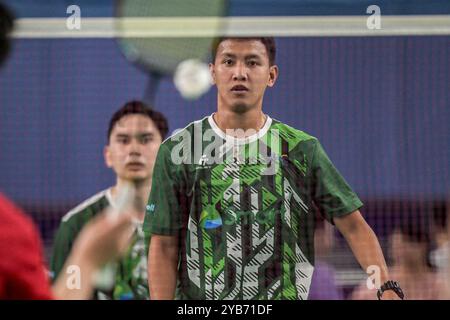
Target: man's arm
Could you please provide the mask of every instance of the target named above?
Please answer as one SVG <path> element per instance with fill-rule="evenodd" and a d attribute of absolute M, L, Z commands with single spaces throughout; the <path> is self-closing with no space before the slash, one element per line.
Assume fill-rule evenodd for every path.
<path fill-rule="evenodd" d="M 178 243 L 178 235 L 174 236 L 152 235 L 150 243 L 148 259 L 148 279 L 151 299 L 158 300 L 167 300 L 174 299 L 177 279 L 178 256 L 179 252 Z"/>
<path fill-rule="evenodd" d="M 390 280 L 387 266 L 380 246 L 377 237 L 371 228 L 364 219 L 358 210 L 344 216 L 334 218 L 335 225 L 345 238 L 359 263 L 366 273 L 369 266 L 377 266 L 380 271 L 380 285 L 389 280 Z M 397 295 L 393 291 L 390 290 L 383 292 L 382 299 L 398 299 Z"/>

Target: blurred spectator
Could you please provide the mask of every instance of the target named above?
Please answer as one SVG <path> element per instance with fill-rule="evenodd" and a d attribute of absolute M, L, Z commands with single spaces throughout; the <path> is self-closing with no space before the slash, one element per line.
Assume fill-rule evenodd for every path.
<path fill-rule="evenodd" d="M 434 300 L 446 298 L 443 294 L 445 288 L 441 277 L 434 269 L 429 260 L 429 254 L 434 240 L 431 231 L 430 224 L 423 220 L 418 217 L 409 217 L 395 228 L 390 236 L 389 241 L 390 252 L 392 264 L 389 268 L 391 278 L 396 279 L 400 284 L 405 294 L 405 299 L 412 300 Z M 376 299 L 376 289 L 371 290 L 367 288 L 366 281 L 355 289 L 352 294 L 351 299 L 358 300 L 371 300 Z"/>
<path fill-rule="evenodd" d="M 448 265 L 449 255 L 449 239 L 447 223 L 447 215 L 448 215 L 446 207 L 444 204 L 436 204 L 433 209 L 433 229 L 436 241 L 436 249 L 433 250 L 430 255 L 430 260 L 433 266 L 435 266 L 438 270 L 442 270 L 446 269 Z"/>
<path fill-rule="evenodd" d="M 430 261 L 436 268 L 441 277 L 444 281 L 442 295 L 446 299 L 450 299 L 450 225 L 448 222 L 448 217 L 450 214 L 450 197 L 447 203 L 436 204 L 433 209 L 434 232 L 436 239 L 436 248 L 430 253 Z"/>
<path fill-rule="evenodd" d="M 334 245 L 334 230 L 332 225 L 322 219 L 316 222 L 316 228 L 314 237 L 315 247 L 315 266 L 310 289 L 309 300 L 342 300 L 343 296 L 342 292 L 336 284 L 335 277 L 335 268 L 326 261 L 327 257 Z"/>

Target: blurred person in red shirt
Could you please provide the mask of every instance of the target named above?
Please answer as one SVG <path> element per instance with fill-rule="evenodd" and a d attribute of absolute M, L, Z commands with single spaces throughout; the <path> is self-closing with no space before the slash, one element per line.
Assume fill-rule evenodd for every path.
<path fill-rule="evenodd" d="M 28 299 L 89 299 L 93 291 L 93 276 L 108 262 L 115 259 L 125 252 L 135 227 L 134 220 L 138 213 L 133 210 L 128 210 L 113 219 L 105 213 L 100 214 L 85 226 L 76 240 L 67 262 L 67 266 L 74 266 L 75 274 L 62 273 L 51 288 L 43 256 L 42 245 L 39 234 L 31 219 L 9 200 L 0 193 L 0 300 L 5 299 L 23 300 Z M 8 37 L 13 27 L 13 16 L 0 2 L 0 67 L 9 53 L 10 43 Z M 76 270 L 79 270 L 77 279 Z M 75 278 L 78 282 L 72 283 Z"/>

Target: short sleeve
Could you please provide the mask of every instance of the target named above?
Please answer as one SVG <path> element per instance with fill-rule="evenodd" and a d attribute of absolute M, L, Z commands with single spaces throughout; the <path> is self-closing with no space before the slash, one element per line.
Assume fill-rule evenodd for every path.
<path fill-rule="evenodd" d="M 311 173 L 312 197 L 315 204 L 323 216 L 333 224 L 333 218 L 346 215 L 355 211 L 362 207 L 362 202 L 354 192 L 332 163 L 318 140 L 316 140 L 316 144 L 313 150 L 312 165 Z"/>
<path fill-rule="evenodd" d="M 180 209 L 180 196 L 181 188 L 179 180 L 176 173 L 176 165 L 172 162 L 169 148 L 163 143 L 158 152 L 153 174 L 151 191 L 148 203 L 146 207 L 146 212 L 143 229 L 147 237 L 152 234 L 165 235 L 175 235 L 182 227 L 182 213 Z"/>

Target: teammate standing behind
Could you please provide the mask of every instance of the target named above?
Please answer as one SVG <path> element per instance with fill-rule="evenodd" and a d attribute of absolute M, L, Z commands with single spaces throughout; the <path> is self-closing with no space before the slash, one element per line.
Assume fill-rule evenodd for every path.
<path fill-rule="evenodd" d="M 13 203 L 0 193 L 0 300 L 9 299 L 88 299 L 94 290 L 92 279 L 93 275 L 106 263 L 120 257 L 128 246 L 130 239 L 130 234 L 135 228 L 134 222 L 137 212 L 124 210 L 117 219 L 112 219 L 104 213 L 100 214 L 85 226 L 74 244 L 74 248 L 67 260 L 67 266 L 79 267 L 79 287 L 68 286 L 69 280 L 72 285 L 73 283 L 69 276 L 76 276 L 76 274 L 62 274 L 55 280 L 55 284 L 51 288 L 45 265 L 41 241 L 38 231 L 32 220 L 28 217 Z M 9 10 L 0 3 L 0 68 L 9 53 L 10 42 L 9 35 L 13 28 L 14 19 Z"/>
<path fill-rule="evenodd" d="M 137 207 L 142 208 L 141 224 L 143 220 L 146 202 L 150 192 L 154 164 L 157 152 L 162 141 L 168 131 L 167 119 L 159 112 L 151 109 L 139 101 L 132 101 L 127 103 L 112 116 L 107 134 L 108 142 L 104 149 L 105 164 L 116 173 L 116 184 L 113 186 L 94 195 L 73 209 L 64 216 L 55 238 L 51 267 L 55 278 L 61 273 L 65 262 L 71 250 L 74 241 L 83 226 L 101 211 L 110 205 L 114 208 L 118 189 L 128 183 L 132 183 L 136 189 L 136 200 Z M 129 250 L 119 263 L 116 272 L 116 281 L 114 286 L 110 291 L 98 290 L 96 298 L 101 299 L 148 299 L 146 248 L 141 227 L 138 227 Z"/>
<path fill-rule="evenodd" d="M 334 223 L 347 240 L 364 271 L 371 265 L 379 266 L 381 283 L 390 280 L 384 258 L 376 236 L 360 214 L 361 202 L 335 168 L 316 138 L 273 119 L 262 111 L 264 93 L 267 87 L 273 87 L 278 77 L 278 68 L 275 64 L 275 44 L 273 38 L 225 38 L 219 40 L 210 67 L 212 77 L 217 88 L 217 112 L 191 124 L 161 145 L 156 162 L 153 187 L 147 208 L 144 230 L 152 237 L 149 253 L 149 280 L 152 299 L 173 299 L 178 279 L 180 286 L 180 297 L 186 299 L 307 299 L 314 266 L 314 224 L 313 203 L 317 206 L 325 218 Z M 383 299 L 398 298 L 391 289 L 383 293 Z"/>

